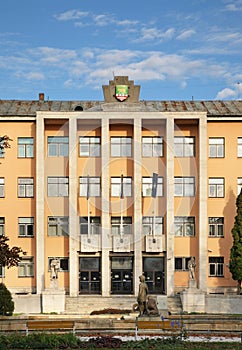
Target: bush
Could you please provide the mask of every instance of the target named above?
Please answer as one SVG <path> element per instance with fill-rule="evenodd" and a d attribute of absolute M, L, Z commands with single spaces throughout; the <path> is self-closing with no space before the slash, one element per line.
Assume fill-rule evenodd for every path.
<path fill-rule="evenodd" d="M 12 296 L 10 292 L 3 283 L 0 283 L 0 315 L 5 316 L 10 316 L 13 314 L 14 308 L 14 303 L 12 300 Z"/>

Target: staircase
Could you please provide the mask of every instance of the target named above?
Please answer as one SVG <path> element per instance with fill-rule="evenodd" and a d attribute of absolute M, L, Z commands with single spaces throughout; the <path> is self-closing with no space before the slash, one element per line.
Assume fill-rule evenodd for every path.
<path fill-rule="evenodd" d="M 169 314 L 174 315 L 179 315 L 183 313 L 183 310 L 180 296 L 181 295 L 177 294 L 176 295 L 168 297 L 167 296 L 168 310 Z"/>

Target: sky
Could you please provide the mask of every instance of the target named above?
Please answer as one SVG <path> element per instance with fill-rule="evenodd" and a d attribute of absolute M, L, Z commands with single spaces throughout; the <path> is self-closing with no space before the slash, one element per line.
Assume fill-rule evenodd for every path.
<path fill-rule="evenodd" d="M 125 75 L 137 85 L 141 86 L 140 99 L 149 100 L 233 100 L 242 98 L 242 0 L 120 0 L 0 0 L 0 100 L 8 99 L 37 100 L 40 92 L 44 93 L 47 100 L 103 100 L 102 85 L 108 85 L 114 76 Z"/>

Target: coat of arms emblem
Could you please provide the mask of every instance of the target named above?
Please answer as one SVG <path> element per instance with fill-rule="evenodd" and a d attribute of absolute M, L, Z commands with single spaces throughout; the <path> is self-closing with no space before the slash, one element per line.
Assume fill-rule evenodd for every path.
<path fill-rule="evenodd" d="M 129 95 L 128 94 L 128 85 L 116 85 L 115 90 L 115 96 L 118 100 L 122 101 L 126 100 Z"/>

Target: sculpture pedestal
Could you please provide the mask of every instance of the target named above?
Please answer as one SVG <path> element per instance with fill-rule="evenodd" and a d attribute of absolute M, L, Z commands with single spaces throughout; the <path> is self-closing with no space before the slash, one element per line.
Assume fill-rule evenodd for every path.
<path fill-rule="evenodd" d="M 42 312 L 45 313 L 49 313 L 53 312 L 60 313 L 65 311 L 65 290 L 63 289 L 58 288 L 58 280 L 51 280 L 50 284 L 50 288 L 46 289 L 42 293 Z"/>
<path fill-rule="evenodd" d="M 183 311 L 188 313 L 195 312 L 204 313 L 206 308 L 205 301 L 205 292 L 197 288 L 197 285 L 196 280 L 190 279 L 189 282 L 189 287 L 183 291 L 180 295 L 183 308 Z"/>

